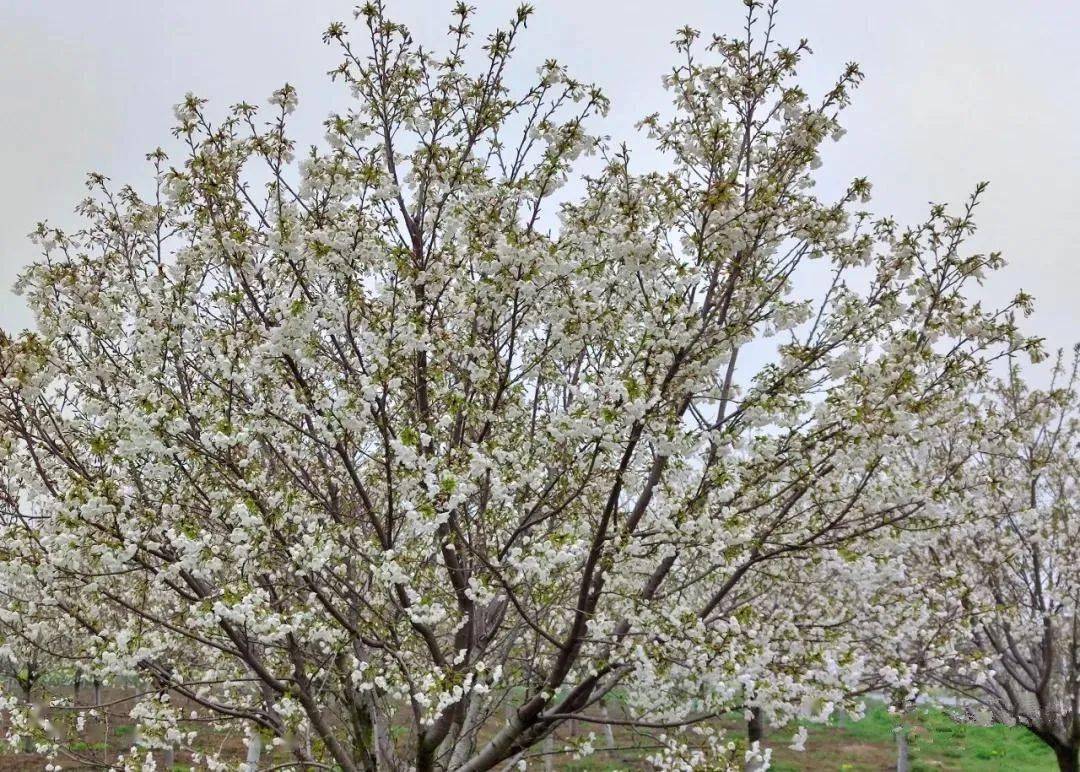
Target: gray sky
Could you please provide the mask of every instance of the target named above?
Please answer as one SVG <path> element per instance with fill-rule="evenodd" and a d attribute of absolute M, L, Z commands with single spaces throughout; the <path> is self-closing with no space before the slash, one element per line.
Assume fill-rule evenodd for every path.
<path fill-rule="evenodd" d="M 1056 348 L 1080 340 L 1080 205 L 1075 191 L 1080 175 L 1080 101 L 1080 50 L 1074 45 L 1080 10 L 1075 0 L 905 0 L 787 0 L 781 4 L 780 38 L 787 43 L 807 36 L 816 53 L 804 66 L 804 82 L 812 93 L 828 86 L 846 60 L 859 61 L 867 77 L 846 117 L 847 137 L 828 151 L 821 181 L 826 190 L 863 174 L 874 182 L 874 210 L 909 223 L 923 218 L 928 201 L 960 203 L 980 179 L 990 180 L 973 249 L 1003 251 L 1010 265 L 984 289 L 987 301 L 1002 302 L 1020 287 L 1035 293 L 1039 309 L 1028 327 Z M 191 90 L 220 108 L 241 100 L 260 103 L 286 80 L 298 86 L 301 101 L 294 125 L 302 142 L 317 141 L 326 112 L 345 104 L 346 94 L 324 75 L 338 60 L 319 38 L 330 20 L 349 20 L 352 3 L 328 0 L 322 2 L 211 0 L 0 0 L 0 325 L 11 330 L 31 321 L 22 301 L 7 291 L 21 268 L 35 256 L 24 235 L 43 217 L 61 226 L 73 224 L 72 207 L 84 194 L 85 172 L 96 170 L 119 182 L 146 183 L 145 153 L 160 145 L 170 149 L 171 106 Z M 519 69 L 526 76 L 546 57 L 558 58 L 580 77 L 601 84 L 614 103 L 606 131 L 617 137 L 630 135 L 634 121 L 666 104 L 659 78 L 673 60 L 669 43 L 676 28 L 685 24 L 707 31 L 737 32 L 743 7 L 735 0 L 533 0 L 538 11 L 520 48 Z M 386 0 L 391 10 L 423 40 L 436 42 L 449 19 L 450 0 Z M 478 32 L 509 16 L 511 0 L 471 0 L 480 7 Z"/>

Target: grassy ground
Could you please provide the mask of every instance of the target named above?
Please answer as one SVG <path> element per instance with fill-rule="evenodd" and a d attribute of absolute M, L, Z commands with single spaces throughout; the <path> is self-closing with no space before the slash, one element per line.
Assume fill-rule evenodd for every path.
<path fill-rule="evenodd" d="M 919 708 L 909 719 L 909 755 L 913 772 L 944 770 L 951 772 L 1050 772 L 1057 769 L 1053 753 L 1031 733 L 1021 727 L 981 726 L 956 721 L 945 711 L 933 708 Z M 894 734 L 895 719 L 882 707 L 873 707 L 863 720 L 840 726 L 809 726 L 805 753 L 799 754 L 774 745 L 774 769 L 784 772 L 799 770 L 841 770 L 855 772 L 895 768 L 896 748 Z M 791 735 L 786 733 L 775 740 Z"/>
<path fill-rule="evenodd" d="M 905 719 L 909 730 L 909 753 L 913 772 L 1054 772 L 1057 767 L 1052 753 L 1030 733 L 1019 727 L 990 726 L 986 727 L 956 721 L 947 711 L 934 708 L 920 708 Z M 779 772 L 876 772 L 895 769 L 896 747 L 893 731 L 897 721 L 882 706 L 870 707 L 865 718 L 857 722 L 840 721 L 831 725 L 807 725 L 808 737 L 803 753 L 787 748 L 795 728 L 776 729 L 766 732 L 766 744 L 773 749 L 773 768 Z M 104 761 L 131 744 L 133 727 L 120 721 L 84 733 L 74 748 L 79 754 Z M 553 767 L 570 772 L 592 772 L 648 769 L 642 758 L 647 754 L 600 751 L 580 761 L 559 754 Z M 207 729 L 199 734 L 201 747 L 225 749 L 230 757 L 243 758 L 242 739 L 234 733 L 215 733 Z M 0 757 L 0 772 L 43 769 L 44 761 L 33 755 L 14 754 Z M 743 729 L 737 718 L 724 722 L 737 738 Z M 191 769 L 189 760 L 178 756 L 175 772 Z M 70 760 L 62 766 L 68 769 L 87 769 L 91 767 Z M 528 768 L 543 769 L 542 760 L 532 759 Z M 624 739 L 621 731 L 617 733 L 617 745 Z M 598 738 L 595 746 L 602 747 L 603 741 Z"/>
<path fill-rule="evenodd" d="M 909 758 L 913 772 L 1055 772 L 1057 768 L 1053 753 L 1028 731 L 1018 727 L 992 726 L 987 727 L 958 722 L 947 712 L 934 708 L 921 708 L 907 718 L 909 729 Z M 808 739 L 801 753 L 787 748 L 794 729 L 775 730 L 766 734 L 766 744 L 773 749 L 773 770 L 780 772 L 879 772 L 896 769 L 896 746 L 893 731 L 897 721 L 882 707 L 872 707 L 862 721 L 824 725 L 808 725 Z M 640 760 L 627 758 L 614 759 L 602 752 L 589 758 L 576 761 L 565 759 L 556 764 L 556 769 L 572 772 L 610 772 L 614 770 L 642 769 Z"/>

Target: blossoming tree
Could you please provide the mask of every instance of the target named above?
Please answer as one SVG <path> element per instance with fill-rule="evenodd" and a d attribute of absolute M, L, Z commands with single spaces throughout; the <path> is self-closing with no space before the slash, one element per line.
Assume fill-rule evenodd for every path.
<path fill-rule="evenodd" d="M 102 676 L 141 676 L 160 687 L 134 709 L 146 747 L 183 744 L 190 714 L 274 739 L 301 763 L 351 769 L 482 770 L 529 759 L 566 722 L 625 725 L 665 768 L 724 762 L 734 752 L 706 720 L 734 708 L 753 707 L 781 720 L 840 702 L 852 689 L 837 669 L 854 665 L 856 636 L 828 633 L 829 605 L 860 594 L 815 593 L 810 618 L 759 599 L 858 560 L 861 539 L 904 522 L 960 491 L 963 465 L 946 459 L 914 474 L 905 459 L 950 437 L 975 441 L 956 396 L 981 383 L 995 358 L 1033 344 L 1016 334 L 1011 316 L 1028 298 L 996 311 L 970 301 L 966 290 L 1001 258 L 964 252 L 977 196 L 957 215 L 935 206 L 925 224 L 906 229 L 858 210 L 870 187 L 860 179 L 836 202 L 814 196 L 813 170 L 861 73 L 852 64 L 828 93 L 813 101 L 793 80 L 807 46 L 779 47 L 772 37 L 775 7 L 749 2 L 745 33 L 733 38 L 678 32 L 669 111 L 642 123 L 667 165 L 665 172 L 636 173 L 628 151 L 588 133 L 608 108 L 604 95 L 548 61 L 531 87 L 515 93 L 506 74 L 531 8 L 486 38 L 482 68 L 469 69 L 470 8 L 459 4 L 444 54 L 424 50 L 373 1 L 358 10 L 358 35 L 335 23 L 325 35 L 344 55 L 336 74 L 354 93 L 354 108 L 327 121 L 326 147 L 297 153 L 286 126 L 297 96 L 288 85 L 275 94 L 269 121 L 242 103 L 216 124 L 193 95 L 177 108 L 180 161 L 153 152 L 154 186 L 146 195 L 92 176 L 80 231 L 38 230 L 43 256 L 20 280 L 38 325 L 0 348 L 0 405 L 8 574 L 23 576 L 5 595 L 66 619 Z M 620 709 L 601 714 L 600 701 L 618 695 Z M 829 657 L 797 656 L 826 641 Z"/>
<path fill-rule="evenodd" d="M 953 608 L 956 623 L 944 638 L 952 641 L 952 654 L 929 669 L 934 680 L 985 705 L 996 721 L 1024 726 L 1054 750 L 1061 770 L 1072 772 L 1078 769 L 1080 749 L 1080 508 L 1080 419 L 1077 387 L 1078 361 L 1076 353 L 1070 365 L 1059 353 L 1048 390 L 1029 388 L 1016 368 L 993 390 L 988 406 L 1003 430 L 1001 439 L 978 456 L 980 472 L 988 486 L 987 493 L 969 503 L 970 516 L 958 521 L 945 538 L 936 539 L 924 565 L 936 574 Z"/>

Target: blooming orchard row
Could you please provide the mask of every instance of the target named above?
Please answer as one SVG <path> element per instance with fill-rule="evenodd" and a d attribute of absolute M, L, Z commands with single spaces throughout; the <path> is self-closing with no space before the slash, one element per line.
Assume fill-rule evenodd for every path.
<path fill-rule="evenodd" d="M 194 95 L 177 107 L 177 156 L 150 154 L 154 184 L 146 195 L 92 176 L 79 231 L 38 228 L 42 256 L 20 279 L 37 327 L 0 345 L 0 448 L 4 534 L 0 578 L 5 654 L 16 663 L 36 657 L 114 684 L 140 684 L 131 714 L 139 739 L 117 764 L 145 769 L 157 748 L 193 749 L 198 721 L 229 729 L 308 768 L 486 770 L 589 749 L 596 741 L 567 739 L 567 727 L 607 723 L 665 768 L 711 768 L 744 762 L 744 749 L 710 720 L 735 709 L 774 724 L 856 708 L 859 694 L 882 688 L 904 700 L 930 677 L 985 685 L 998 652 L 983 645 L 1048 618 L 1030 610 L 1014 624 L 1011 593 L 986 580 L 1038 533 L 1043 556 L 1067 543 L 1076 490 L 1073 434 L 1051 443 L 1041 434 L 1043 401 L 1072 409 L 1065 391 L 990 397 L 995 362 L 1040 352 L 1014 325 L 1029 298 L 992 310 L 972 300 L 976 283 L 1003 260 L 965 251 L 981 187 L 958 213 L 935 206 L 924 223 L 907 229 L 863 211 L 870 185 L 857 179 L 838 201 L 816 197 L 812 175 L 861 74 L 852 64 L 824 96 L 811 98 L 794 81 L 807 44 L 785 49 L 773 39 L 775 6 L 749 2 L 745 32 L 733 38 L 678 32 L 669 110 L 642 123 L 666 164 L 663 172 L 639 173 L 626 149 L 592 133 L 608 108 L 603 94 L 549 61 L 525 90 L 511 88 L 512 53 L 532 11 L 527 6 L 484 41 L 482 67 L 473 68 L 471 8 L 458 5 L 444 53 L 423 50 L 377 1 L 360 7 L 354 31 L 334 23 L 325 36 L 343 55 L 335 74 L 354 94 L 350 111 L 328 118 L 324 146 L 299 153 L 287 130 L 298 96 L 288 85 L 274 95 L 268 116 L 242 103 L 218 121 Z M 29 734 L 41 751 L 62 759 L 85 710 L 58 695 L 47 715 L 14 692 L 3 704 L 12 741 Z M 1027 505 L 1020 449 L 1035 435 L 1039 470 Z M 224 769 L 237 761 L 199 745 L 196 765 Z M 1055 610 L 1076 601 L 1054 589 Z M 970 622 L 987 607 L 1002 618 Z M 1015 512 L 1025 525 L 1000 527 Z"/>

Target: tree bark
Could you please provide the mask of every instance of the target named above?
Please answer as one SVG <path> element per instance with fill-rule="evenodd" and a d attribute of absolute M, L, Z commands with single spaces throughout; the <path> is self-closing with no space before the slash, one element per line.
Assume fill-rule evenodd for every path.
<path fill-rule="evenodd" d="M 374 700 L 372 699 L 369 706 L 373 719 L 377 759 L 377 767 L 380 772 L 391 772 L 400 768 L 394 748 L 393 741 L 388 728 L 388 720 L 380 713 Z"/>
<path fill-rule="evenodd" d="M 613 725 L 609 723 L 604 723 L 604 730 L 608 748 L 613 748 L 617 747 L 616 740 L 614 734 Z M 601 715 L 606 720 L 610 718 L 609 708 L 605 699 L 601 704 Z"/>
<path fill-rule="evenodd" d="M 483 702 L 482 696 L 478 694 L 472 694 L 467 697 L 467 706 L 460 725 L 452 735 L 454 746 L 448 769 L 455 769 L 463 764 L 475 751 L 475 745 L 477 722 Z"/>
<path fill-rule="evenodd" d="M 760 753 L 763 749 L 764 725 L 762 713 L 760 707 L 754 707 L 750 709 L 751 716 L 746 725 L 747 735 L 748 749 L 753 747 L 756 742 Z M 761 762 L 755 760 L 746 763 L 746 772 L 757 772 L 764 767 Z"/>
<path fill-rule="evenodd" d="M 553 733 L 549 733 L 545 738 L 543 744 L 543 749 L 544 757 L 543 766 L 544 772 L 554 772 L 554 756 L 555 746 Z"/>
<path fill-rule="evenodd" d="M 374 719 L 364 699 L 357 694 L 351 705 L 351 713 L 353 741 L 353 754 L 354 758 L 365 772 L 375 772 L 378 768 Z"/>
<path fill-rule="evenodd" d="M 1057 760 L 1060 772 L 1080 772 L 1080 746 L 1069 746 L 1055 745 L 1054 750 Z"/>
<path fill-rule="evenodd" d="M 751 708 L 751 717 L 747 724 L 747 729 L 748 743 L 763 742 L 764 728 L 762 713 L 760 707 Z"/>
<path fill-rule="evenodd" d="M 22 691 L 22 698 L 25 705 L 29 708 L 32 706 L 32 683 L 28 681 L 20 684 Z M 23 737 L 22 746 L 23 752 L 28 754 L 34 752 L 34 745 L 33 738 L 28 734 Z"/>

